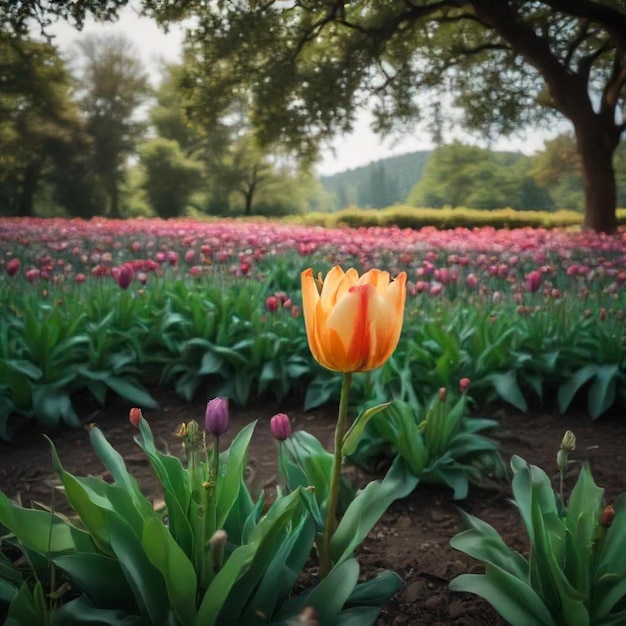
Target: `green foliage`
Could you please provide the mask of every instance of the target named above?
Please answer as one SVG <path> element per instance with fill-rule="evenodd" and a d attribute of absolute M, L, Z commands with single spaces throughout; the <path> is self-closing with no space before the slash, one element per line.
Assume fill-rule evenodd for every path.
<path fill-rule="evenodd" d="M 431 153 L 430 151 L 421 151 L 378 160 L 365 166 L 359 167 L 332 175 L 322 176 L 320 180 L 325 189 L 332 195 L 333 203 L 331 210 L 336 211 L 352 206 L 381 208 L 405 201 L 413 185 L 422 178 L 425 167 Z M 374 171 L 378 172 L 379 177 L 384 175 L 384 184 L 379 190 L 374 187 L 375 180 Z M 378 183 L 380 187 L 380 178 Z"/>
<path fill-rule="evenodd" d="M 178 143 L 169 139 L 158 138 L 145 143 L 141 150 L 141 161 L 146 173 L 144 188 L 151 206 L 155 214 L 163 218 L 178 217 L 184 215 L 186 206 L 190 196 L 201 187 L 203 170 L 201 164 L 184 156 Z"/>
<path fill-rule="evenodd" d="M 626 519 L 623 494 L 611 507 L 606 508 L 603 499 L 604 490 L 596 486 L 588 464 L 583 464 L 567 504 L 553 491 L 549 477 L 543 470 L 515 456 L 511 459 L 513 496 L 528 536 L 530 551 L 528 558 L 508 547 L 494 528 L 469 514 L 462 515 L 467 528 L 451 540 L 451 546 L 479 560 L 485 565 L 485 574 L 464 574 L 451 581 L 451 590 L 475 593 L 488 601 L 512 626 L 565 624 L 577 626 L 622 624 L 626 616 L 626 571 L 621 555 Z"/>
<path fill-rule="evenodd" d="M 0 29 L 0 55 L 3 59 L 2 78 L 0 85 L 0 189 L 3 199 L 2 213 L 21 216 L 34 215 L 37 192 L 48 182 L 57 191 L 71 186 L 76 177 L 75 167 L 81 151 L 89 149 L 83 122 L 71 97 L 71 79 L 67 68 L 52 46 L 12 35 Z M 58 199 L 67 206 L 67 197 L 60 194 Z"/>
<path fill-rule="evenodd" d="M 140 432 L 134 439 L 146 455 L 163 490 L 165 510 L 155 510 L 117 452 L 96 426 L 90 430 L 91 443 L 113 480 L 75 476 L 64 469 L 51 441 L 53 462 L 75 516 L 73 520 L 49 511 L 21 508 L 0 493 L 0 524 L 7 533 L 2 539 L 27 558 L 11 560 L 0 551 L 0 602 L 18 623 L 111 624 L 186 624 L 246 625 L 291 623 L 306 606 L 313 607 L 322 623 L 373 625 L 383 605 L 402 584 L 396 573 L 382 572 L 371 580 L 358 582 L 359 565 L 353 553 L 392 501 L 410 492 L 417 482 L 399 462 L 383 481 L 374 482 L 356 496 L 352 492 L 336 533 L 336 561 L 328 576 L 303 593 L 297 590 L 297 579 L 322 532 L 321 512 L 328 504 L 312 485 L 325 494 L 330 475 L 327 452 L 320 446 L 302 446 L 300 437 L 291 444 L 295 453 L 289 474 L 275 501 L 264 509 L 263 496 L 255 503 L 244 481 L 247 452 L 255 425 L 254 421 L 237 434 L 227 450 L 220 451 L 218 439 L 200 431 L 196 421 L 183 424 L 179 433 L 185 442 L 184 461 L 157 449 L 150 427 L 137 408 L 129 416 Z"/>
<path fill-rule="evenodd" d="M 530 209 L 539 207 L 549 209 L 554 208 L 545 189 L 542 194 L 528 174 L 530 159 L 519 153 L 496 152 L 455 142 L 449 145 L 440 147 L 433 151 L 426 165 L 423 176 L 412 189 L 407 199 L 407 203 L 414 206 L 441 208 L 447 206 L 456 207 L 463 206 L 479 209 L 491 210 L 508 206 L 518 209 Z"/>
<path fill-rule="evenodd" d="M 497 228 L 561 228 L 581 225 L 582 218 L 581 214 L 571 210 L 560 210 L 552 212 L 533 210 L 522 211 L 506 208 L 491 210 L 482 210 L 463 207 L 435 209 L 398 206 L 376 211 L 352 208 L 328 214 L 313 213 L 297 218 L 299 222 L 309 225 L 320 225 L 331 228 L 343 225 L 358 227 L 370 227 L 375 226 L 419 229 L 426 227 L 441 229 L 490 227 Z M 616 216 L 619 224 L 626 224 L 626 209 L 617 209 Z"/>
<path fill-rule="evenodd" d="M 483 485 L 503 480 L 506 474 L 496 443 L 485 437 L 481 432 L 495 427 L 497 423 L 492 420 L 467 417 L 467 398 L 464 394 L 453 404 L 440 392 L 425 407 L 396 400 L 391 402 L 369 420 L 362 436 L 352 445 L 346 445 L 345 453 L 352 462 L 373 469 L 387 459 L 401 458 L 412 473 L 423 482 L 441 484 L 453 489 L 455 499 L 462 499 L 467 496 L 469 484 Z"/>
<path fill-rule="evenodd" d="M 101 38 L 93 36 L 78 41 L 82 59 L 79 80 L 80 94 L 79 103 L 85 115 L 87 128 L 93 147 L 92 168 L 108 198 L 108 215 L 115 218 L 121 217 L 120 187 L 124 177 L 126 159 L 133 153 L 144 128 L 144 124 L 135 118 L 139 106 L 144 103 L 150 92 L 147 74 L 134 51 L 132 42 L 123 37 Z"/>

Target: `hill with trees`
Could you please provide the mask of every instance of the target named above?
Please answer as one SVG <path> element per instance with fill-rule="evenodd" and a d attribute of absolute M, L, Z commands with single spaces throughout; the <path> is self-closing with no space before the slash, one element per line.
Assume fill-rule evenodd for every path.
<path fill-rule="evenodd" d="M 416 183 L 421 179 L 430 155 L 432 151 L 419 151 L 377 160 L 366 165 L 341 172 L 333 175 L 320 177 L 320 182 L 330 197 L 329 202 L 329 210 L 338 210 L 350 206 L 381 208 L 405 202 L 409 193 Z"/>

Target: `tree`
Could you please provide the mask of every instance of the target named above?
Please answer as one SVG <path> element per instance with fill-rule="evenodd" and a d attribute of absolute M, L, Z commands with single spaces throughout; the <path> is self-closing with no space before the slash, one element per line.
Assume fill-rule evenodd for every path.
<path fill-rule="evenodd" d="M 144 188 L 151 206 L 157 215 L 163 218 L 178 217 L 184 215 L 185 208 L 192 193 L 200 188 L 202 177 L 203 169 L 201 164 L 186 157 L 176 141 L 163 138 L 157 138 L 145 143 L 140 152 L 142 164 L 146 173 Z"/>
<path fill-rule="evenodd" d="M 375 129 L 383 133 L 429 114 L 437 122 L 436 107 L 450 99 L 464 111 L 463 125 L 490 135 L 505 134 L 560 115 L 571 121 L 580 155 L 585 196 L 585 228 L 612 233 L 616 228 L 616 183 L 613 156 L 625 127 L 624 108 L 626 77 L 626 8 L 624 0 L 451 0 L 365 0 L 347 3 L 343 0 L 287 0 L 167 3 L 144 0 L 144 7 L 163 22 L 192 14 L 197 16 L 196 45 L 204 48 L 204 74 L 220 73 L 223 94 L 247 86 L 253 95 L 253 120 L 265 142 L 280 140 L 306 159 L 314 159 L 320 142 L 338 131 L 350 130 L 357 111 L 374 96 Z M 4 9 L 5 19 L 18 26 L 41 5 L 37 0 L 24 0 L 24 8 Z M 114 9 L 125 3 L 121 0 L 88 0 L 80 11 Z M 73 12 L 71 0 L 59 0 L 54 15 Z M 219 92 L 214 89 L 215 101 L 220 104 Z"/>
<path fill-rule="evenodd" d="M 84 127 L 77 108 L 71 97 L 71 77 L 62 60 L 51 45 L 34 41 L 8 33 L 0 29 L 0 183 L 5 204 L 13 215 L 30 216 L 35 214 L 34 200 L 43 178 L 55 167 L 60 169 L 77 151 L 85 150 L 88 145 Z"/>
<path fill-rule="evenodd" d="M 550 190 L 550 194 L 555 202 L 560 207 L 565 207 L 573 209 L 580 209 L 584 204 L 584 189 L 580 174 L 581 160 L 577 148 L 575 139 L 572 135 L 562 134 L 551 140 L 546 142 L 544 150 L 532 158 L 533 164 L 531 172 L 533 178 L 537 184 Z"/>
<path fill-rule="evenodd" d="M 426 165 L 423 176 L 415 185 L 407 199 L 408 204 L 415 206 L 439 208 L 444 206 L 478 208 L 490 210 L 507 207 L 518 209 L 552 209 L 554 205 L 545 187 L 535 182 L 530 174 L 532 159 L 519 153 L 495 152 L 474 146 L 469 146 L 456 142 L 435 149 Z"/>
<path fill-rule="evenodd" d="M 312 0 L 308 2 L 254 2 L 210 3 L 200 12 L 195 45 L 203 47 L 205 74 L 225 66 L 232 70 L 222 76 L 222 94 L 245 85 L 252 93 L 253 119 L 265 142 L 280 140 L 300 154 L 314 159 L 319 142 L 339 131 L 350 130 L 359 107 L 374 95 L 375 129 L 386 133 L 398 124 L 411 122 L 429 114 L 428 104 L 449 100 L 464 110 L 464 125 L 490 135 L 509 134 L 532 123 L 554 119 L 559 114 L 572 122 L 580 155 L 585 195 L 585 228 L 612 233 L 616 228 L 616 189 L 613 155 L 625 126 L 623 113 L 626 78 L 626 8 L 624 0 L 597 2 L 593 0 L 441 0 L 334 2 Z"/>
<path fill-rule="evenodd" d="M 145 124 L 137 119 L 136 114 L 140 105 L 144 103 L 150 93 L 148 77 L 130 41 L 123 36 L 105 38 L 89 37 L 79 42 L 79 48 L 82 53 L 82 64 L 79 68 L 79 100 L 86 118 L 87 129 L 93 144 L 93 167 L 109 198 L 109 217 L 120 217 L 119 189 L 124 177 L 126 159 L 136 151 L 136 146 L 142 135 Z"/>

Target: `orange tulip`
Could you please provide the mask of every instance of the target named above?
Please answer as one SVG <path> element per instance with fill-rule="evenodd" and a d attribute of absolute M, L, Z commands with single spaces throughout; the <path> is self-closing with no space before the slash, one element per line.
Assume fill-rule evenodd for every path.
<path fill-rule="evenodd" d="M 309 346 L 314 357 L 319 363 L 328 369 L 345 373 L 371 370 L 380 367 L 391 355 L 397 346 L 402 328 L 404 307 L 406 296 L 406 273 L 402 272 L 391 282 L 389 272 L 373 269 L 359 277 L 358 272 L 352 268 L 345 272 L 338 266 L 334 266 L 328 273 L 325 280 L 314 278 L 312 268 L 301 273 L 303 310 Z"/>

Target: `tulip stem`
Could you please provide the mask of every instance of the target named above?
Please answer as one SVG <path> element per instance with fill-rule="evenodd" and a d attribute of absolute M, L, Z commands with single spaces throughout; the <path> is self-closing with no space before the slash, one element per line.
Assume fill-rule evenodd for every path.
<path fill-rule="evenodd" d="M 341 470 L 343 459 L 342 451 L 344 438 L 348 428 L 348 405 L 349 395 L 352 379 L 352 373 L 346 372 L 343 376 L 343 382 L 341 391 L 337 422 L 335 427 L 333 460 L 330 479 L 329 492 L 322 549 L 320 553 L 320 578 L 324 579 L 332 569 L 331 541 L 336 527 L 336 512 L 338 503 L 341 480 Z"/>

